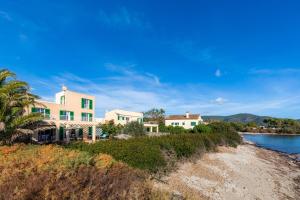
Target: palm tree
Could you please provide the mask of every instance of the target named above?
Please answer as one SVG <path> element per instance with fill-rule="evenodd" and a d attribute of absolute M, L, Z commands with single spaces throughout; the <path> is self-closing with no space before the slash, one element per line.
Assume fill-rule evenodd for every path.
<path fill-rule="evenodd" d="M 29 85 L 25 82 L 17 80 L 15 74 L 6 69 L 2 69 L 0 72 L 0 144 L 11 144 L 16 138 L 25 134 L 31 134 L 34 132 L 28 127 L 42 120 L 42 116 L 39 114 L 26 114 L 26 110 L 28 110 L 31 105 L 39 104 L 35 101 L 40 97 L 30 93 Z"/>

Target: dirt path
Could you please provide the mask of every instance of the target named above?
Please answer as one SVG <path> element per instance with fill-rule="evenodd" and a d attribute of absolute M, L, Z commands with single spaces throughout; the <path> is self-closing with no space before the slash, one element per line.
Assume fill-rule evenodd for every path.
<path fill-rule="evenodd" d="M 210 153 L 206 154 L 200 159 L 193 163 L 191 162 L 180 164 L 179 168 L 168 176 L 163 178 L 166 183 L 156 182 L 155 187 L 159 189 L 181 194 L 189 199 L 193 199 L 240 200 L 240 199 L 247 200 L 258 199 L 265 200 L 288 199 L 300 199 L 300 167 L 286 157 L 275 152 L 266 150 L 250 145 L 240 145 L 237 149 L 221 147 L 217 153 Z"/>

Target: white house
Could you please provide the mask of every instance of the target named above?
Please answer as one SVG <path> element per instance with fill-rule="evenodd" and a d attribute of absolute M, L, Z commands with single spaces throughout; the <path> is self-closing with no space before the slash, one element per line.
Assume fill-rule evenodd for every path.
<path fill-rule="evenodd" d="M 203 123 L 203 120 L 199 114 L 191 114 L 188 112 L 184 115 L 171 115 L 167 117 L 166 117 L 165 121 L 165 125 L 168 126 L 178 126 L 182 127 L 186 129 L 191 129 L 195 126 L 199 124 Z"/>
<path fill-rule="evenodd" d="M 141 112 L 135 112 L 118 109 L 116 109 L 105 113 L 105 119 L 104 117 L 105 122 L 112 121 L 117 125 L 120 124 L 120 125 L 124 125 L 130 122 L 135 121 L 142 123 L 143 123 L 143 113 Z"/>
<path fill-rule="evenodd" d="M 116 109 L 105 113 L 105 118 L 102 120 L 99 119 L 99 122 L 102 123 L 108 123 L 109 121 L 113 121 L 116 125 L 120 124 L 121 125 L 126 125 L 127 123 L 136 121 L 143 124 L 147 132 L 159 132 L 159 127 L 157 123 L 150 123 L 152 122 L 144 123 L 143 120 L 143 113 L 141 112 L 136 112 L 123 110 L 119 109 Z"/>

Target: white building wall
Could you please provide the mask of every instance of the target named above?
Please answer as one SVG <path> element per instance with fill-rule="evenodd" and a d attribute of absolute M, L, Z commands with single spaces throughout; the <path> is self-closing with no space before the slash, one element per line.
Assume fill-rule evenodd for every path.
<path fill-rule="evenodd" d="M 182 127 L 186 129 L 193 129 L 191 128 L 195 127 L 190 124 L 193 122 L 197 123 L 195 124 L 197 125 L 201 123 L 201 121 L 200 120 L 192 119 L 185 119 L 181 120 L 165 120 L 165 125 L 168 126 L 178 126 Z M 175 123 L 178 123 L 178 125 L 175 125 Z"/>
<path fill-rule="evenodd" d="M 135 112 L 123 110 L 116 109 L 118 110 L 114 110 L 107 112 L 106 111 L 105 117 L 105 121 L 109 121 L 113 120 L 115 124 L 118 124 L 125 125 L 130 122 L 135 121 L 143 120 L 143 113 L 139 112 Z"/>

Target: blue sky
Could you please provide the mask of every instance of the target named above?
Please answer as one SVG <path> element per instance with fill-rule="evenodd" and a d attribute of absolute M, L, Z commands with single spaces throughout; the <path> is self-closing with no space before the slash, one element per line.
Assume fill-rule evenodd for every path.
<path fill-rule="evenodd" d="M 66 0 L 57 1 L 31 0 L 0 0 L 0 68 L 7 68 L 17 73 L 18 77 L 29 82 L 34 92 L 47 100 L 53 100 L 55 92 L 59 91 L 63 83 L 71 90 L 91 93 L 97 97 L 97 114 L 100 118 L 106 110 L 117 108 L 145 111 L 153 107 L 164 107 L 168 114 L 190 112 L 206 115 L 225 115 L 243 112 L 281 117 L 300 118 L 300 11 L 300 2 L 295 0 L 280 1 L 226 0 L 144 1 L 96 1 L 88 0 L 84 1 Z"/>

